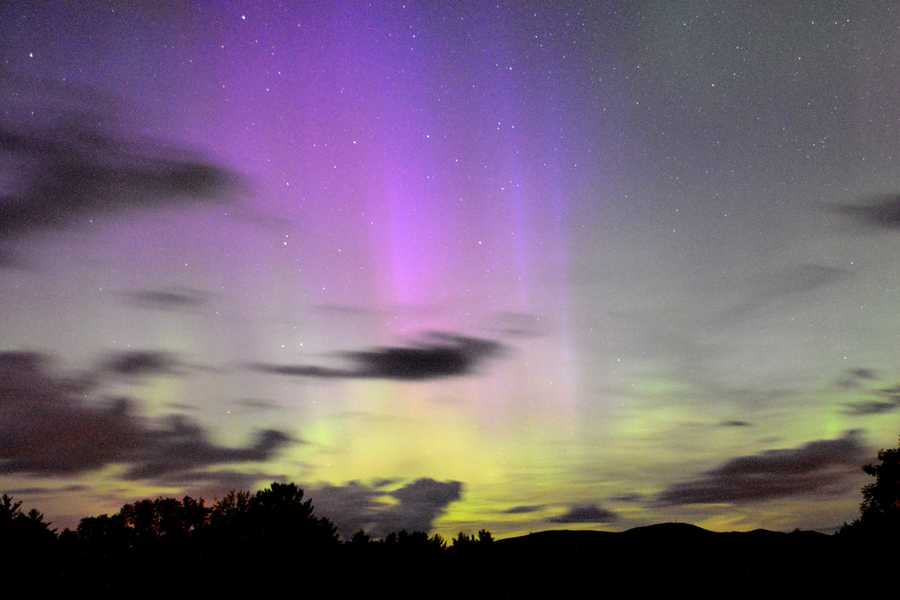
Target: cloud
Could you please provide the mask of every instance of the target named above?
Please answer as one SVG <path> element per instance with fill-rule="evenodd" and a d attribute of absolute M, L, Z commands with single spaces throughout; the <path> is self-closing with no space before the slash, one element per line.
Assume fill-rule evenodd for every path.
<path fill-rule="evenodd" d="M 504 515 L 505 514 L 526 514 L 540 511 L 544 509 L 546 505 L 517 505 L 502 511 Z"/>
<path fill-rule="evenodd" d="M 44 356 L 32 353 L 2 353 L 0 357 L 0 474 L 19 473 L 62 475 L 92 470 L 117 461 L 140 441 L 143 429 L 130 413 L 127 401 L 118 401 L 100 405 L 87 405 L 81 400 L 89 390 L 89 384 L 79 380 L 69 380 L 52 376 L 46 372 Z"/>
<path fill-rule="evenodd" d="M 160 351 L 126 351 L 108 357 L 102 365 L 101 372 L 128 377 L 138 377 L 151 375 L 176 374 L 180 363 L 175 355 Z"/>
<path fill-rule="evenodd" d="M 342 535 L 346 537 L 361 529 L 377 536 L 383 536 L 393 531 L 431 531 L 434 521 L 443 514 L 449 504 L 462 498 L 463 484 L 457 481 L 439 481 L 429 478 L 421 478 L 392 491 L 387 491 L 378 486 L 369 486 L 356 481 L 340 486 L 329 485 L 309 490 L 308 496 L 312 498 L 317 513 L 326 516 L 336 523 Z M 394 504 L 388 504 L 384 500 L 394 499 Z"/>
<path fill-rule="evenodd" d="M 95 215 L 135 209 L 147 210 L 192 201 L 217 199 L 233 186 L 232 175 L 214 165 L 190 158 L 175 158 L 181 152 L 165 151 L 149 144 L 123 140 L 114 133 L 91 125 L 92 120 L 75 117 L 62 126 L 44 130 L 16 130 L 0 123 L 0 152 L 10 160 L 20 164 L 19 180 L 9 187 L 15 190 L 2 196 L 3 211 L 0 215 L 0 229 L 5 239 L 16 239 L 38 231 L 56 229 L 73 224 L 88 214 Z"/>
<path fill-rule="evenodd" d="M 891 400 L 895 402 L 900 402 L 900 385 L 894 385 L 894 386 L 878 390 L 878 393 L 882 396 Z"/>
<path fill-rule="evenodd" d="M 768 299 L 793 294 L 811 291 L 848 277 L 851 273 L 845 269 L 815 264 L 805 264 L 788 268 L 767 276 L 759 281 L 759 288 L 755 295 L 760 298 Z"/>
<path fill-rule="evenodd" d="M 207 295 L 202 292 L 185 288 L 169 288 L 165 289 L 146 289 L 122 293 L 129 304 L 143 308 L 167 311 L 183 311 L 197 308 L 207 302 Z"/>
<path fill-rule="evenodd" d="M 263 462 L 289 443 L 299 441 L 282 432 L 275 430 L 265 430 L 258 432 L 253 443 L 243 448 L 222 447 L 210 442 L 204 429 L 184 416 L 172 415 L 163 420 L 160 427 L 145 432 L 143 447 L 125 475 L 125 479 L 152 479 L 171 473 L 179 473 L 212 465 L 229 464 L 247 462 Z"/>
<path fill-rule="evenodd" d="M 836 211 L 853 219 L 858 223 L 872 228 L 891 229 L 900 229 L 900 194 L 885 194 L 870 198 L 866 205 L 843 205 L 836 207 Z"/>
<path fill-rule="evenodd" d="M 244 409 L 254 411 L 275 410 L 283 408 L 283 406 L 275 402 L 263 399 L 253 398 L 245 398 L 237 401 L 236 405 Z"/>
<path fill-rule="evenodd" d="M 748 316 L 756 312 L 761 307 L 786 297 L 807 293 L 830 285 L 850 277 L 852 272 L 840 268 L 814 264 L 803 264 L 760 276 L 752 280 L 752 286 L 741 302 L 724 313 L 724 318 L 729 321 Z"/>
<path fill-rule="evenodd" d="M 386 379 L 414 381 L 472 374 L 481 362 L 490 357 L 500 353 L 504 347 L 496 341 L 445 333 L 434 333 L 427 337 L 430 341 L 404 347 L 382 347 L 365 351 L 345 352 L 340 354 L 355 364 L 348 368 L 336 368 L 307 365 L 282 365 L 258 364 L 253 367 L 262 372 L 289 376 L 334 379 Z"/>
<path fill-rule="evenodd" d="M 33 114 L 46 120 L 20 119 L 16 124 L 0 121 L 0 159 L 6 167 L 0 187 L 0 242 L 16 241 L 36 233 L 56 230 L 105 215 L 135 210 L 152 210 L 179 204 L 220 200 L 238 187 L 237 177 L 228 170 L 196 157 L 182 149 L 134 138 L 127 123 L 115 123 L 116 108 L 107 98 L 83 93 L 74 87 L 18 77 L 0 71 L 0 99 L 7 108 L 27 101 Z"/>
<path fill-rule="evenodd" d="M 80 492 L 89 490 L 88 486 L 77 484 L 54 487 L 29 487 L 8 489 L 4 493 L 14 496 L 49 495 L 54 495 L 64 493 Z"/>
<path fill-rule="evenodd" d="M 372 483 L 373 488 L 383 488 L 400 483 L 403 480 L 396 478 L 377 478 Z"/>
<path fill-rule="evenodd" d="M 383 492 L 356 481 L 352 481 L 344 485 L 327 485 L 317 488 L 310 488 L 306 490 L 306 495 L 311 498 L 318 514 L 328 517 L 336 524 L 342 536 L 348 537 L 360 529 L 372 532 L 379 528 L 379 513 L 384 505 L 376 500 L 384 495 Z M 378 536 L 382 533 L 379 529 Z"/>
<path fill-rule="evenodd" d="M 382 520 L 382 527 L 395 531 L 400 529 L 429 531 L 434 520 L 441 515 L 449 504 L 461 498 L 463 483 L 456 481 L 449 481 L 443 482 L 428 478 L 421 478 L 392 492 L 392 496 L 401 502 L 385 516 L 389 517 Z"/>
<path fill-rule="evenodd" d="M 603 523 L 615 521 L 618 518 L 616 514 L 595 504 L 573 505 L 566 513 L 550 519 L 550 522 L 559 523 Z"/>
<path fill-rule="evenodd" d="M 847 390 L 858 389 L 864 386 L 866 382 L 877 380 L 878 376 L 875 370 L 864 368 L 853 368 L 845 371 L 836 384 L 838 388 Z"/>
<path fill-rule="evenodd" d="M 133 413 L 131 400 L 124 398 L 90 403 L 87 398 L 96 393 L 97 379 L 59 377 L 49 372 L 46 356 L 33 353 L 0 353 L 0 474 L 17 474 L 59 476 L 88 472 L 109 465 L 125 465 L 127 479 L 153 479 L 201 469 L 215 465 L 266 461 L 294 439 L 278 430 L 262 430 L 249 446 L 234 448 L 220 446 L 210 441 L 204 428 L 186 417 L 174 416 L 158 419 L 142 417 Z"/>
<path fill-rule="evenodd" d="M 641 502 L 645 500 L 645 496 L 643 494 L 635 492 L 616 495 L 609 498 L 610 500 L 620 502 Z"/>
<path fill-rule="evenodd" d="M 853 476 L 859 473 L 869 454 L 861 439 L 861 432 L 852 429 L 839 439 L 813 441 L 798 448 L 770 450 L 757 454 L 734 458 L 693 480 L 672 485 L 657 496 L 656 503 L 660 505 L 673 505 L 711 503 L 750 503 L 785 497 L 837 493 L 845 492 L 852 484 Z"/>
<path fill-rule="evenodd" d="M 848 403 L 846 405 L 845 414 L 852 416 L 861 416 L 885 413 L 900 409 L 900 384 L 895 386 L 869 391 L 883 399 L 880 400 L 870 400 Z"/>
<path fill-rule="evenodd" d="M 896 402 L 878 401 L 860 401 L 846 404 L 845 414 L 852 416 L 861 416 L 886 413 L 896 410 L 900 407 L 900 403 Z"/>

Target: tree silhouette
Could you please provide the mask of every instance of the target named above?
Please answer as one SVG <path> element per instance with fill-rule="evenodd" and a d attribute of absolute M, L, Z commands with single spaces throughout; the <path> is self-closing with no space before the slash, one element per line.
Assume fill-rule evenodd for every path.
<path fill-rule="evenodd" d="M 860 517 L 841 528 L 839 533 L 844 536 L 855 536 L 896 538 L 900 531 L 900 439 L 898 439 L 898 448 L 881 449 L 878 454 L 879 464 L 868 464 L 863 467 L 864 472 L 875 477 L 875 481 L 866 485 L 862 489 L 863 500 L 860 505 Z"/>
<path fill-rule="evenodd" d="M 44 520 L 44 515 L 35 509 L 31 509 L 27 514 L 21 510 L 22 503 L 5 494 L 0 499 L 0 537 L 3 541 L 36 548 L 51 543 L 55 540 L 55 531 L 49 527 L 49 523 Z"/>
<path fill-rule="evenodd" d="M 250 513 L 252 497 L 251 493 L 246 491 L 236 491 L 232 490 L 216 502 L 212 508 L 210 516 L 209 534 L 215 544 L 228 543 L 235 545 L 244 545 L 248 543 L 252 535 L 251 517 Z"/>
<path fill-rule="evenodd" d="M 875 477 L 876 481 L 867 485 L 863 489 L 864 500 L 861 506 L 862 518 L 879 519 L 896 519 L 900 510 L 900 440 L 898 440 L 898 448 L 881 450 L 878 455 L 881 465 L 867 465 L 863 468 L 866 473 Z"/>
<path fill-rule="evenodd" d="M 271 543 L 287 543 L 314 546 L 328 546 L 337 544 L 339 540 L 336 527 L 329 519 L 315 517 L 311 499 L 304 500 L 304 491 L 293 483 L 283 483 L 273 482 L 270 487 L 258 491 L 249 504 L 251 518 L 254 534 L 265 538 Z"/>
<path fill-rule="evenodd" d="M 196 500 L 186 495 L 181 501 L 171 498 L 158 498 L 154 500 L 144 500 L 123 506 L 119 513 L 125 526 L 132 531 L 137 545 L 146 545 L 165 544 L 170 546 L 186 543 L 191 536 L 196 534 L 206 525 L 210 510 L 206 507 L 203 499 Z"/>
<path fill-rule="evenodd" d="M 35 509 L 25 512 L 21 509 L 22 503 L 5 494 L 0 499 L 0 572 L 4 573 L 4 583 L 14 575 L 26 579 L 38 580 L 54 571 L 56 533 L 44 519 L 44 515 Z"/>
<path fill-rule="evenodd" d="M 489 531 L 485 529 L 481 529 L 478 533 L 478 543 L 484 545 L 492 544 L 494 541 L 493 535 Z"/>
<path fill-rule="evenodd" d="M 365 546 L 372 543 L 372 538 L 363 530 L 361 529 L 352 535 L 349 543 L 355 546 Z"/>

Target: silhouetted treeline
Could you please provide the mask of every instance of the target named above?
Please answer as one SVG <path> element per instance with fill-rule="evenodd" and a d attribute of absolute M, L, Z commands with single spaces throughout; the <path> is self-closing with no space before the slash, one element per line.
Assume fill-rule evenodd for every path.
<path fill-rule="evenodd" d="M 482 556 L 485 548 L 494 542 L 492 535 L 483 529 L 475 537 L 462 533 L 453 540 L 419 531 L 395 531 L 378 540 L 361 531 L 342 541 L 333 522 L 315 515 L 313 504 L 294 483 L 276 483 L 254 494 L 234 490 L 212 504 L 191 497 L 147 499 L 123 506 L 116 514 L 82 518 L 76 529 L 56 532 L 38 511 L 23 512 L 21 503 L 4 494 L 0 508 L 0 536 L 3 564 L 14 574 L 47 588 L 70 587 L 89 590 L 130 590 L 138 581 L 143 590 L 171 585 L 226 589 L 247 586 L 256 579 L 285 584 L 300 572 L 306 582 L 352 565 L 371 573 L 397 565 L 429 569 L 449 560 Z"/>
<path fill-rule="evenodd" d="M 529 579 L 552 573 L 579 579 L 594 574 L 605 580 L 655 586 L 687 576 L 718 582 L 776 577 L 805 581 L 809 577 L 878 573 L 877 565 L 891 565 L 899 536 L 898 517 L 900 510 L 900 448 L 879 452 L 880 464 L 863 467 L 877 481 L 864 487 L 860 518 L 831 535 L 807 531 L 784 533 L 765 531 L 715 533 L 688 524 L 670 523 L 637 528 L 619 533 L 596 531 L 548 531 L 497 541 L 484 529 L 473 535 L 462 533 L 450 540 L 434 533 L 398 531 L 376 540 L 361 530 L 348 539 L 341 539 L 333 522 L 316 514 L 311 500 L 294 483 L 275 483 L 255 493 L 234 490 L 210 505 L 192 497 L 147 499 L 123 506 L 116 514 L 83 518 L 76 529 L 57 532 L 37 510 L 24 511 L 20 502 L 4 494 L 0 503 L 0 571 L 6 591 L 23 587 L 36 594 L 76 590 L 91 593 L 258 591 L 262 588 L 296 592 L 322 585 L 334 590 L 374 591 L 392 585 L 392 595 L 416 595 L 417 586 L 440 583 L 446 589 L 451 577 L 464 576 L 491 583 L 491 592 L 506 596 L 512 588 L 527 591 Z"/>

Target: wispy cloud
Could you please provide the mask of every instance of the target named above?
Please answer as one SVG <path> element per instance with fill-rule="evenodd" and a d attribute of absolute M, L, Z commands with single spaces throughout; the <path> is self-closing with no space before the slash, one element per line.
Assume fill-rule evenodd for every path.
<path fill-rule="evenodd" d="M 852 272 L 841 268 L 815 264 L 803 264 L 760 275 L 749 281 L 749 288 L 744 291 L 741 300 L 723 313 L 722 320 L 731 321 L 753 315 L 762 308 L 782 299 L 808 293 L 829 286 L 852 276 Z"/>
<path fill-rule="evenodd" d="M 165 311 L 184 311 L 198 308 L 208 301 L 208 297 L 205 293 L 187 288 L 146 289 L 124 292 L 122 294 L 128 304 L 143 308 Z"/>
<path fill-rule="evenodd" d="M 557 523 L 602 523 L 613 522 L 619 518 L 616 514 L 595 504 L 584 504 L 570 507 L 564 514 L 548 519 L 552 522 Z"/>
<path fill-rule="evenodd" d="M 845 492 L 870 452 L 862 442 L 860 431 L 852 430 L 839 439 L 814 441 L 797 448 L 770 450 L 756 454 L 734 458 L 695 479 L 672 485 L 657 496 L 656 502 L 661 505 L 673 505 L 711 503 L 750 503 L 785 497 Z"/>
<path fill-rule="evenodd" d="M 853 219 L 858 223 L 872 228 L 885 229 L 900 229 L 900 194 L 885 194 L 868 198 L 863 205 L 843 205 L 836 207 L 836 211 Z"/>
<path fill-rule="evenodd" d="M 114 464 L 125 465 L 127 479 L 157 479 L 187 472 L 196 472 L 211 466 L 266 461 L 290 443 L 299 442 L 286 433 L 276 430 L 259 431 L 253 443 L 243 447 L 226 447 L 213 443 L 201 425 L 183 416 L 172 416 L 156 419 L 139 416 L 133 409 L 133 401 L 124 397 L 104 402 L 90 402 L 86 399 L 97 394 L 97 378 L 67 378 L 51 374 L 46 356 L 32 353 L 0 353 L 0 474 L 59 476 L 83 473 Z"/>
<path fill-rule="evenodd" d="M 222 201 L 239 186 L 237 177 L 228 170 L 192 155 L 185 150 L 137 138 L 126 123 L 115 123 L 115 111 L 112 101 L 94 93 L 87 101 L 82 89 L 35 79 L 27 81 L 28 101 L 35 107 L 48 107 L 31 114 L 50 115 L 49 122 L 22 121 L 16 124 L 0 121 L 0 158 L 17 168 L 8 170 L 0 188 L 0 243 L 18 241 L 35 233 L 57 230 L 106 215 L 138 210 L 143 211 L 192 202 Z M 0 70 L 0 101 L 11 104 L 22 101 L 23 80 Z M 4 247 L 0 267 L 23 264 Z"/>
<path fill-rule="evenodd" d="M 449 505 L 462 497 L 463 485 L 460 481 L 439 481 L 429 478 L 420 478 L 391 491 L 384 490 L 384 485 L 366 485 L 356 481 L 340 486 L 329 485 L 307 490 L 319 513 L 329 517 L 338 525 L 342 535 L 347 536 L 361 529 L 379 536 L 404 529 L 408 531 L 430 531 L 435 521 Z M 384 498 L 392 498 L 396 503 L 390 504 L 383 502 Z"/>
<path fill-rule="evenodd" d="M 161 351 L 143 351 L 125 351 L 108 356 L 101 367 L 101 374 L 111 374 L 128 377 L 139 377 L 149 375 L 174 374 L 178 372 L 181 362 L 174 354 Z"/>
<path fill-rule="evenodd" d="M 505 514 L 526 514 L 531 513 L 538 512 L 545 509 L 547 507 L 544 505 L 517 505 L 519 506 L 514 506 L 502 511 Z"/>
<path fill-rule="evenodd" d="M 337 368 L 309 365 L 286 365 L 256 364 L 253 368 L 262 372 L 287 376 L 332 379 L 387 379 L 417 381 L 472 374 L 485 359 L 497 355 L 504 349 L 503 345 L 496 341 L 445 333 L 434 333 L 427 337 L 429 341 L 409 346 L 382 347 L 364 351 L 343 352 L 339 355 L 351 361 L 353 367 Z"/>

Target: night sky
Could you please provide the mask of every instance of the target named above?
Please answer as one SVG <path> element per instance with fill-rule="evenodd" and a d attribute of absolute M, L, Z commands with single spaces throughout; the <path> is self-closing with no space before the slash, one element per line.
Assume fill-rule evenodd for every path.
<path fill-rule="evenodd" d="M 677 519 L 717 530 L 833 528 L 858 515 L 862 469 L 900 430 L 900 13 L 894 3 L 565 2 L 133 2 L 4 2 L 0 10 L 0 486 L 64 527 L 145 496 L 192 494 L 213 498 L 232 488 L 255 489 L 274 480 L 296 481 L 343 530 L 432 529 L 448 535 L 485 527 L 502 536 L 551 528 L 614 529 Z"/>

